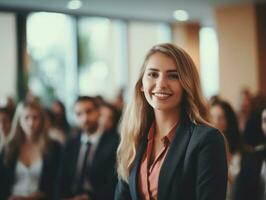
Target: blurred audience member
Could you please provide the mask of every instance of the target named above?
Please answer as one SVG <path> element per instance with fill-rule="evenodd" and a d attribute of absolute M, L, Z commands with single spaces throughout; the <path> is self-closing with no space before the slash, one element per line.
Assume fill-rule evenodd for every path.
<path fill-rule="evenodd" d="M 10 140 L 11 136 L 10 132 L 12 119 L 12 112 L 6 107 L 1 107 L 0 110 L 0 152 L 7 142 Z"/>
<path fill-rule="evenodd" d="M 234 188 L 234 183 L 236 178 L 240 171 L 241 164 L 241 160 L 243 155 L 246 151 L 247 150 L 242 141 L 241 136 L 239 131 L 237 117 L 231 106 L 228 102 L 220 100 L 216 100 L 212 105 L 211 110 L 210 108 L 211 118 L 213 123 L 225 136 L 228 142 L 229 152 L 228 174 L 228 178 L 229 184 L 228 182 L 227 200 L 231 200 Z"/>
<path fill-rule="evenodd" d="M 238 114 L 238 118 L 240 131 L 242 134 L 246 126 L 246 123 L 249 117 L 251 108 L 252 96 L 251 92 L 246 88 L 245 88 L 241 91 L 240 96 L 239 109 Z"/>
<path fill-rule="evenodd" d="M 98 105 L 100 105 L 104 103 L 105 102 L 102 96 L 100 95 L 95 96 L 94 98 L 96 101 Z"/>
<path fill-rule="evenodd" d="M 264 104 L 260 112 L 261 119 L 260 120 L 261 127 L 263 134 L 264 140 L 264 144 L 256 147 L 253 155 L 248 156 L 242 161 L 242 165 L 241 169 L 236 185 L 235 197 L 234 200 L 266 200 L 266 144 L 265 140 L 266 136 L 266 104 Z"/>
<path fill-rule="evenodd" d="M 222 99 L 218 96 L 220 95 L 214 95 L 210 97 L 209 101 L 209 105 L 212 105 L 216 102 Z"/>
<path fill-rule="evenodd" d="M 28 100 L 19 104 L 16 111 L 12 124 L 11 133 L 13 137 L 3 150 L 0 157 L 0 199 L 7 200 L 37 200 L 41 199 L 52 200 L 55 194 L 56 185 L 56 177 L 59 169 L 60 153 L 60 146 L 58 143 L 54 142 L 46 137 L 48 136 L 45 124 L 45 118 L 43 110 L 40 104 L 36 101 L 32 102 Z"/>
<path fill-rule="evenodd" d="M 124 90 L 125 89 L 121 88 L 114 102 L 114 106 L 117 108 L 120 113 L 122 113 L 124 105 Z"/>
<path fill-rule="evenodd" d="M 0 100 L 0 107 L 2 108 L 6 108 L 8 109 L 10 113 L 12 118 L 13 118 L 14 113 L 16 108 L 16 104 L 13 98 L 11 97 L 1 97 Z"/>
<path fill-rule="evenodd" d="M 61 131 L 63 130 L 58 129 L 55 125 L 55 119 L 54 115 L 52 111 L 48 109 L 45 109 L 46 122 L 47 126 L 48 134 L 50 138 L 60 143 L 60 144 L 64 144 L 66 139 L 66 136 L 64 132 Z"/>
<path fill-rule="evenodd" d="M 246 123 L 246 125 L 243 134 L 244 139 L 246 143 L 254 147 L 265 143 L 265 138 L 263 135 L 261 128 L 261 109 L 265 101 L 265 97 L 259 94 L 252 99 L 252 105 L 250 111 L 249 117 Z"/>
<path fill-rule="evenodd" d="M 54 120 L 54 126 L 61 131 L 67 136 L 71 132 L 69 123 L 68 122 L 66 116 L 66 112 L 65 107 L 61 101 L 57 100 L 55 100 L 52 104 L 51 109 L 54 115 L 55 122 Z"/>
<path fill-rule="evenodd" d="M 111 104 L 105 102 L 100 105 L 100 117 L 99 121 L 101 128 L 102 126 L 104 130 L 115 131 L 117 131 L 118 121 L 119 123 L 120 114 L 116 107 Z"/>
<path fill-rule="evenodd" d="M 117 179 L 115 171 L 116 155 L 116 151 L 118 144 L 118 134 L 114 132 L 108 131 L 103 132 L 99 126 L 99 121 L 100 113 L 99 106 L 94 98 L 86 96 L 81 96 L 75 101 L 74 110 L 76 117 L 76 122 L 80 130 L 79 134 L 72 138 L 66 143 L 60 172 L 60 199 L 65 199 L 74 200 L 78 199 L 87 200 L 111 200 L 115 197 L 113 197 Z"/>

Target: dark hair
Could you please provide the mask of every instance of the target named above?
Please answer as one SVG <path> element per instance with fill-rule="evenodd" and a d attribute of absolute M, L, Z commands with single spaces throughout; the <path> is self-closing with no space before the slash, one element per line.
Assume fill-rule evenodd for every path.
<path fill-rule="evenodd" d="M 244 145 L 242 141 L 239 129 L 237 116 L 236 115 L 232 107 L 228 102 L 222 100 L 218 100 L 214 102 L 213 102 L 212 106 L 218 106 L 222 109 L 224 113 L 227 126 L 225 132 L 224 130 L 224 134 L 228 142 L 229 146 L 229 152 L 233 154 L 238 151 L 243 152 L 244 150 Z"/>
<path fill-rule="evenodd" d="M 6 114 L 8 116 L 11 121 L 13 116 L 13 111 L 10 109 L 6 107 L 0 107 L 0 113 Z"/>
<path fill-rule="evenodd" d="M 113 130 L 117 130 L 118 125 L 121 115 L 121 111 L 120 113 L 116 106 L 114 106 L 114 105 L 107 102 L 103 102 L 101 105 L 101 107 L 105 107 L 111 110 L 113 114 L 113 119 L 112 117 L 113 122 L 113 126 L 112 128 Z"/>
<path fill-rule="evenodd" d="M 75 104 L 79 103 L 80 102 L 88 101 L 92 103 L 93 103 L 94 106 L 98 109 L 100 105 L 99 104 L 97 101 L 97 99 L 93 97 L 89 96 L 78 96 L 78 97 L 75 102 Z"/>
<path fill-rule="evenodd" d="M 261 123 L 261 117 L 263 106 L 265 109 L 265 104 L 266 100 L 264 96 L 260 94 L 257 94 L 252 100 L 252 107 L 250 115 L 246 123 L 245 130 L 244 128 L 243 136 L 245 140 L 246 143 L 254 147 L 261 144 L 265 144 L 266 143 L 266 139 L 263 133 L 262 134 Z"/>
<path fill-rule="evenodd" d="M 64 105 L 61 101 L 57 99 L 53 103 L 59 104 L 57 105 L 61 108 L 62 112 L 60 116 L 56 116 L 58 115 L 55 113 L 52 114 L 54 115 L 53 118 L 54 122 L 52 123 L 58 128 L 63 131 L 64 134 L 67 135 L 68 135 L 70 130 L 70 126 L 67 120 L 66 115 L 66 110 Z M 47 114 L 49 114 L 48 112 Z M 50 116 L 51 118 L 51 115 Z"/>

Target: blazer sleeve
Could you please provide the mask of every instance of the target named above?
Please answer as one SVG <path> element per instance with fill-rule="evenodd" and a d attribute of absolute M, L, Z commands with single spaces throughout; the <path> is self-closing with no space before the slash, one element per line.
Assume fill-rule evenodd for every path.
<path fill-rule="evenodd" d="M 222 135 L 218 130 L 212 129 L 206 133 L 200 142 L 199 146 L 197 167 L 196 190 L 196 200 L 225 200 L 226 196 L 227 180 L 227 163 L 224 137 Z"/>
<path fill-rule="evenodd" d="M 124 181 L 121 178 L 120 180 L 119 178 L 118 183 L 116 187 L 115 194 L 115 198 L 113 199 L 118 200 L 131 200 L 131 198 L 128 184 Z"/>

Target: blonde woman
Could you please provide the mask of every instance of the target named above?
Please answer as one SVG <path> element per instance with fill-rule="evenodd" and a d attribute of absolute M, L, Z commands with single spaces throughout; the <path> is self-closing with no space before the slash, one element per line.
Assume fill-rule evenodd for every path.
<path fill-rule="evenodd" d="M 208 122 L 206 109 L 202 95 L 199 78 L 196 67 L 188 54 L 182 49 L 171 44 L 160 44 L 153 47 L 148 53 L 144 61 L 139 78 L 136 84 L 132 102 L 128 106 L 123 117 L 121 126 L 121 141 L 118 150 L 118 168 L 119 182 L 116 189 L 115 199 L 118 200 L 146 200 L 150 199 L 167 200 L 225 200 L 227 180 L 227 165 L 224 139 L 222 135 L 218 130 L 211 127 Z"/>
<path fill-rule="evenodd" d="M 19 104 L 14 117 L 11 130 L 13 137 L 4 149 L 0 157 L 0 199 L 7 200 L 35 200 L 44 199 L 51 200 L 54 198 L 56 185 L 56 176 L 58 172 L 60 157 L 60 148 L 59 144 L 48 139 L 48 136 L 45 123 L 45 116 L 42 107 L 38 102 L 28 100 Z"/>

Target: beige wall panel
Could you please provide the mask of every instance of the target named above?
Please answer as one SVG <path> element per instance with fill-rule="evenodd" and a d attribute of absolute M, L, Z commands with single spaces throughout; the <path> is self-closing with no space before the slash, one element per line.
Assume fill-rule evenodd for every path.
<path fill-rule="evenodd" d="M 236 109 L 238 106 L 239 91 L 244 87 L 249 87 L 252 92 L 256 92 L 258 88 L 257 69 L 257 47 L 255 10 L 253 6 L 245 5 L 247 6 L 220 7 L 215 10 L 216 18 L 218 36 L 219 50 L 220 80 L 220 92 L 221 96 L 230 101 Z"/>

